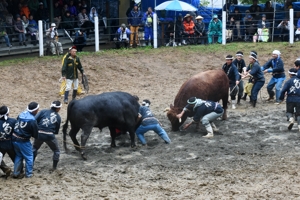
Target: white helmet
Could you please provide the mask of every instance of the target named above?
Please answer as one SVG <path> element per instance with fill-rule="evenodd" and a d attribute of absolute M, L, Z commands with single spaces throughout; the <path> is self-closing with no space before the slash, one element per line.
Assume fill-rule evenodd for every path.
<path fill-rule="evenodd" d="M 51 23 L 51 27 L 56 27 L 56 24 L 55 23 Z"/>

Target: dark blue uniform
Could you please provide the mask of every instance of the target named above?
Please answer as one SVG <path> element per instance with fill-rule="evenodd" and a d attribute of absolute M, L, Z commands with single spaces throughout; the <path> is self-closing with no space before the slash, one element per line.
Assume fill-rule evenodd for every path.
<path fill-rule="evenodd" d="M 264 74 L 263 73 L 260 66 L 259 66 L 258 62 L 255 62 L 255 63 L 251 65 L 251 64 L 247 67 L 247 71 L 251 70 L 249 72 L 252 77 L 251 78 L 252 83 L 254 84 L 251 91 L 251 95 L 250 97 L 252 101 L 256 101 L 254 102 L 256 103 L 259 90 L 262 88 L 265 82 Z"/>
<path fill-rule="evenodd" d="M 293 76 L 285 83 L 281 91 L 281 93 L 279 99 L 280 101 L 284 100 L 285 94 L 286 93 L 287 93 L 286 106 L 286 114 L 288 119 L 293 116 L 294 110 L 295 108 L 296 112 L 295 114 L 298 122 L 298 126 L 300 123 L 300 114 L 300 79 L 295 76 Z"/>
<path fill-rule="evenodd" d="M 205 102 L 201 105 L 195 108 L 195 114 L 193 118 L 193 119 L 195 122 L 199 122 L 203 117 L 204 116 L 210 113 L 214 112 L 218 114 L 222 114 L 224 110 L 223 109 L 219 103 L 211 101 L 202 101 Z"/>
<path fill-rule="evenodd" d="M 53 152 L 53 161 L 59 161 L 60 153 L 60 152 L 57 140 L 55 137 L 55 134 L 58 134 L 61 122 L 61 118 L 60 116 L 55 110 L 51 109 L 46 109 L 48 110 L 43 110 L 38 113 L 35 118 L 36 118 L 38 125 L 39 132 L 38 134 L 38 138 L 34 140 L 33 145 L 33 150 L 34 158 L 36 158 L 38 149 L 39 149 L 44 142 L 48 145 Z"/>
<path fill-rule="evenodd" d="M 236 81 L 238 81 L 240 80 L 240 76 L 236 67 L 232 62 L 231 65 L 228 66 L 227 64 L 228 63 L 224 64 L 222 68 L 227 75 L 229 79 L 229 83 L 230 91 L 231 100 L 235 100 L 235 97 L 237 93 L 237 86 L 233 91 L 233 89 L 236 85 Z"/>
<path fill-rule="evenodd" d="M 4 117 L 3 117 L 1 118 L 0 119 L 0 151 L 3 155 L 3 158 L 6 152 L 14 163 L 15 157 L 15 152 L 12 143 L 12 134 L 14 130 L 15 125 L 17 121 L 16 119 L 12 118 L 7 118 L 6 121 Z M 5 162 L 2 160 L 0 167 L 4 173 L 9 169 L 10 170 L 8 166 L 6 166 Z"/>
<path fill-rule="evenodd" d="M 246 65 L 244 59 L 238 60 L 239 59 L 235 59 L 232 64 L 233 64 L 237 67 L 237 71 L 241 74 L 243 73 L 243 68 L 247 66 Z M 241 80 L 241 75 L 239 78 L 240 81 L 238 85 L 238 102 L 239 102 L 242 96 L 244 91 L 244 87 L 243 80 Z"/>
<path fill-rule="evenodd" d="M 27 111 L 24 111 L 18 116 L 13 135 L 12 140 L 13 140 L 13 144 L 16 154 L 14 166 L 14 176 L 16 177 L 20 175 L 23 164 L 23 160 L 24 158 L 26 163 L 25 168 L 25 176 L 28 177 L 32 177 L 33 173 L 33 158 L 32 145 L 30 142 L 30 138 L 32 137 L 37 138 L 38 136 L 38 127 L 35 118 L 33 114 Z"/>

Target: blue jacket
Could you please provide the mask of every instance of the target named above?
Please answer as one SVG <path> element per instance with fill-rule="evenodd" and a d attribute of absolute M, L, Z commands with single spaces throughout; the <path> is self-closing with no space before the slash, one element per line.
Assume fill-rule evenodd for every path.
<path fill-rule="evenodd" d="M 59 114 L 53 110 L 51 109 L 46 109 L 41 111 L 35 116 L 38 126 L 38 130 L 40 130 L 46 132 L 50 132 L 56 134 L 58 134 L 61 122 L 61 118 Z"/>
<path fill-rule="evenodd" d="M 276 58 L 278 59 L 270 59 L 264 66 L 263 65 L 261 70 L 263 71 L 267 69 L 268 69 L 268 73 L 273 73 L 273 77 L 276 78 L 283 78 L 285 77 L 284 68 L 284 64 L 280 57 Z"/>
<path fill-rule="evenodd" d="M 237 80 L 238 81 L 240 80 L 240 76 L 236 67 L 233 63 L 229 66 L 227 66 L 227 63 L 225 63 L 222 68 L 227 75 L 229 79 L 229 84 L 231 85 L 235 85 Z"/>
<path fill-rule="evenodd" d="M 27 111 L 24 111 L 18 116 L 16 124 L 14 130 L 14 134 L 16 134 L 18 137 L 17 137 L 14 136 L 13 135 L 13 140 L 16 141 L 22 141 L 26 142 L 30 140 L 31 137 L 38 138 L 38 127 L 37 123 L 33 114 Z M 17 138 L 19 137 L 23 139 Z"/>
<path fill-rule="evenodd" d="M 116 35 L 116 37 L 118 41 L 122 41 L 123 38 L 120 36 L 122 36 L 122 32 L 121 28 L 122 27 L 118 28 Z M 130 36 L 131 32 L 127 27 L 125 30 L 127 37 L 128 41 L 130 38 Z"/>
<path fill-rule="evenodd" d="M 215 112 L 219 114 L 223 112 L 224 111 L 222 107 L 219 103 L 211 101 L 206 101 L 202 100 L 203 104 L 197 107 L 196 107 L 195 111 L 195 115 L 194 115 L 193 119 L 195 122 L 199 122 L 202 117 L 210 113 Z"/>
<path fill-rule="evenodd" d="M 300 79 L 295 76 L 293 76 L 285 83 L 281 91 L 281 93 L 279 99 L 280 101 L 284 100 L 285 93 L 287 92 L 287 97 L 286 102 L 291 102 L 300 103 Z"/>
<path fill-rule="evenodd" d="M 141 118 L 142 122 L 141 123 L 142 126 L 145 126 L 153 124 L 158 124 L 158 121 L 154 116 L 150 110 L 147 106 L 140 106 L 139 113 L 142 117 Z"/>
<path fill-rule="evenodd" d="M 262 21 L 263 20 L 259 20 L 257 26 L 259 28 L 263 28 Z M 265 28 L 270 28 L 270 23 L 266 21 L 265 22 Z"/>
<path fill-rule="evenodd" d="M 13 131 L 14 133 L 14 128 L 17 121 L 16 119 L 12 118 L 7 118 L 7 120 L 6 120 L 3 118 L 1 118 L 0 121 L 0 149 L 4 149 L 7 150 L 13 149 L 12 142 L 11 143 L 12 136 Z"/>
<path fill-rule="evenodd" d="M 300 28 L 300 17 L 297 22 L 297 28 Z"/>
<path fill-rule="evenodd" d="M 140 26 L 142 23 L 142 15 L 141 11 L 136 11 L 132 10 L 129 14 L 128 23 L 129 24 L 132 26 Z"/>
<path fill-rule="evenodd" d="M 264 75 L 263 71 L 262 71 L 260 66 L 259 66 L 258 62 L 255 62 L 253 65 L 249 64 L 248 68 L 247 66 L 247 71 L 251 71 L 249 72 L 251 75 L 253 80 L 256 81 L 265 81 Z"/>

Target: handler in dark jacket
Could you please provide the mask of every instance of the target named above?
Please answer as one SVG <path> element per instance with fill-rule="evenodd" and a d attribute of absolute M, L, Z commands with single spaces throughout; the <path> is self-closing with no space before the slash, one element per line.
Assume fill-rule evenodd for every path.
<path fill-rule="evenodd" d="M 135 42 L 138 46 L 139 45 L 138 36 L 138 32 L 139 28 L 142 24 L 142 12 L 138 10 L 138 6 L 139 5 L 135 4 L 132 10 L 129 14 L 128 19 L 128 23 L 130 27 L 131 34 L 130 39 L 130 46 L 132 46 L 135 40 Z"/>
<path fill-rule="evenodd" d="M 18 116 L 13 135 L 12 140 L 16 155 L 14 165 L 14 169 L 13 178 L 23 178 L 24 175 L 21 172 L 23 164 L 23 159 L 25 159 L 26 166 L 25 167 L 25 177 L 30 179 L 33 175 L 33 158 L 34 158 L 32 149 L 32 145 L 30 141 L 30 137 L 37 138 L 38 136 L 38 128 L 37 123 L 34 116 L 38 113 L 39 109 L 39 104 L 35 102 L 31 102 L 28 106 L 26 111 L 23 112 Z"/>
<path fill-rule="evenodd" d="M 250 77 L 251 80 L 248 81 L 250 81 L 254 84 L 251 91 L 250 101 L 254 107 L 256 106 L 257 98 L 259 90 L 262 88 L 265 82 L 265 80 L 263 72 L 262 73 L 261 68 L 259 65 L 257 61 L 257 54 L 253 52 L 251 52 L 249 58 L 249 63 L 250 63 L 246 70 L 247 71 L 246 75 L 242 76 L 242 79 L 249 77 Z"/>
<path fill-rule="evenodd" d="M 179 46 L 181 46 L 183 31 L 184 31 L 183 22 L 183 18 L 181 13 L 180 13 L 177 18 L 175 28 L 175 39 Z"/>
<path fill-rule="evenodd" d="M 62 105 L 60 101 L 55 101 L 51 104 L 50 109 L 46 109 L 39 112 L 35 117 L 37 121 L 38 125 L 38 138 L 34 140 L 33 145 L 33 150 L 34 158 L 36 158 L 37 154 L 37 152 L 43 143 L 45 142 L 53 152 L 53 169 L 54 171 L 57 167 L 58 161 L 59 163 L 60 152 L 57 140 L 55 136 L 59 133 L 59 130 L 61 122 L 61 118 L 59 114 L 57 113 L 59 112 Z"/>
<path fill-rule="evenodd" d="M 240 75 L 240 81 L 238 85 L 238 97 L 237 104 L 240 104 L 240 101 L 243 95 L 244 89 L 243 79 L 242 81 L 241 78 L 241 73 L 242 75 L 245 70 L 246 72 L 246 66 L 245 62 L 243 58 L 243 52 L 239 51 L 236 54 L 236 58 L 233 62 L 233 63 L 237 68 L 238 71 Z"/>
<path fill-rule="evenodd" d="M 274 50 L 272 54 L 272 56 L 273 58 L 268 61 L 262 68 L 261 70 L 265 73 L 272 73 L 273 76 L 267 86 L 267 90 L 269 95 L 268 101 L 274 100 L 274 96 L 275 94 L 273 90 L 273 89 L 275 85 L 276 95 L 276 100 L 275 104 L 279 104 L 280 102 L 279 98 L 282 85 L 285 79 L 284 66 L 284 64 L 280 56 L 280 51 L 276 50 Z"/>
<path fill-rule="evenodd" d="M 73 47 L 69 48 L 69 53 L 63 57 L 62 76 L 63 79 L 66 79 L 66 88 L 64 96 L 64 103 L 68 104 L 68 96 L 72 86 L 72 82 L 74 84 L 72 98 L 73 100 L 74 98 L 75 100 L 78 87 L 78 69 L 83 75 L 84 73 L 84 71 L 79 58 L 76 54 L 77 50 L 76 51 L 76 46 L 71 46 Z"/>
<path fill-rule="evenodd" d="M 203 21 L 203 17 L 199 15 L 199 16 L 196 17 L 196 21 L 194 29 L 195 29 L 195 34 L 197 38 L 198 42 L 197 40 L 198 45 L 200 42 L 200 44 L 204 44 L 205 38 L 203 37 L 206 37 L 205 29 L 205 25 Z"/>
<path fill-rule="evenodd" d="M 9 115 L 9 109 L 7 106 L 4 106 L 0 107 L 0 151 L 3 155 L 4 156 L 7 152 L 13 163 L 15 159 L 15 152 L 12 143 L 12 136 L 14 129 L 15 125 L 17 121 L 16 119 L 8 117 Z M 6 178 L 10 175 L 12 170 L 7 166 L 3 160 L 2 159 L 0 167 L 2 171 L 6 174 Z"/>
<path fill-rule="evenodd" d="M 296 118 L 298 124 L 298 128 L 300 132 L 300 79 L 296 77 L 297 73 L 297 69 L 292 67 L 289 71 L 289 73 L 290 79 L 285 83 L 281 91 L 281 93 L 279 99 L 281 101 L 283 101 L 286 93 L 287 93 L 286 106 L 286 112 L 287 120 L 289 121 L 288 130 L 291 130 L 294 124 Z M 295 109 L 295 118 L 293 117 L 294 111 Z"/>
<path fill-rule="evenodd" d="M 207 131 L 207 135 L 202 137 L 210 138 L 214 136 L 213 131 L 217 132 L 218 130 L 213 121 L 222 116 L 224 111 L 221 105 L 217 102 L 210 101 L 206 100 L 198 99 L 195 97 L 191 97 L 187 102 L 188 104 L 184 107 L 183 111 L 179 114 L 176 117 L 180 119 L 183 116 L 184 112 L 188 111 L 188 110 L 193 112 L 194 114 L 193 121 L 190 123 L 185 125 L 184 128 L 185 129 L 191 125 L 192 124 L 198 124 L 200 120 L 205 127 Z"/>
<path fill-rule="evenodd" d="M 236 107 L 236 96 L 238 88 L 237 87 L 239 83 L 240 79 L 240 76 L 236 67 L 232 62 L 233 60 L 233 56 L 231 55 L 227 55 L 226 58 L 226 62 L 223 66 L 222 68 L 227 75 L 229 79 L 230 95 L 231 97 L 232 109 L 235 109 Z"/>

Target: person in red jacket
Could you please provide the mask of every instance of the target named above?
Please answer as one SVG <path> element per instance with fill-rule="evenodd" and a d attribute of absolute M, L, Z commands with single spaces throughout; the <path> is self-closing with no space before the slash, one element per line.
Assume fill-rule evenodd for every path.
<path fill-rule="evenodd" d="M 189 14 L 187 14 L 184 18 L 183 22 L 184 32 L 183 31 L 184 37 L 183 44 L 186 44 L 186 40 L 189 43 L 193 43 L 194 35 L 195 30 L 194 29 L 195 25 L 192 19 L 192 16 Z"/>

